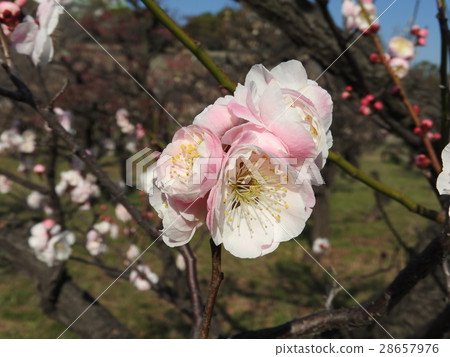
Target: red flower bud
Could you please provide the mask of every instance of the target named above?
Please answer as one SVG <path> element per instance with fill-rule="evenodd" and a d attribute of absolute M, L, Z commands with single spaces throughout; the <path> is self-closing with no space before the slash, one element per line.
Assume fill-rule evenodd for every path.
<path fill-rule="evenodd" d="M 430 165 L 431 161 L 430 160 L 427 156 L 423 154 L 420 154 L 416 156 L 414 162 L 415 160 L 415 165 L 420 168 L 424 168 Z"/>
<path fill-rule="evenodd" d="M 376 110 L 382 110 L 383 108 L 384 107 L 382 102 L 380 101 L 376 101 L 373 105 Z"/>
<path fill-rule="evenodd" d="M 413 129 L 413 133 L 417 136 L 422 136 L 424 134 L 422 128 L 418 127 L 416 127 Z"/>

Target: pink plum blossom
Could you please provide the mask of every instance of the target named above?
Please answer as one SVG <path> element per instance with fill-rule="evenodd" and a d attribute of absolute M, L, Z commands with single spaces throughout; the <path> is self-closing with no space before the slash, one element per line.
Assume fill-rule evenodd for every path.
<path fill-rule="evenodd" d="M 150 290 L 153 285 L 158 283 L 159 279 L 158 275 L 150 270 L 150 268 L 146 265 L 139 265 L 135 267 L 137 268 L 133 270 L 130 275 L 130 282 L 139 290 L 143 291 Z"/>
<path fill-rule="evenodd" d="M 269 253 L 276 249 L 281 242 L 289 240 L 301 234 L 315 201 L 311 186 L 308 181 L 298 182 L 297 172 L 288 165 L 274 164 L 274 157 L 268 152 L 253 145 L 247 145 L 241 140 L 242 146 L 238 144 L 230 149 L 223 163 L 220 179 L 211 191 L 208 200 L 208 207 L 207 224 L 216 245 L 223 244 L 224 248 L 232 254 L 241 258 L 255 258 Z"/>
<path fill-rule="evenodd" d="M 30 56 L 35 66 L 44 66 L 52 60 L 54 52 L 53 43 L 50 36 L 54 31 L 58 23 L 59 15 L 64 11 L 54 0 L 34 0 L 40 4 L 37 9 L 36 20 L 28 15 L 14 30 L 10 37 L 14 48 L 19 53 Z"/>
<path fill-rule="evenodd" d="M 208 129 L 213 133 L 220 139 L 227 131 L 236 126 L 240 123 L 240 119 L 238 118 L 229 110 L 228 105 L 233 98 L 233 97 L 228 95 L 222 98 L 218 98 L 215 103 L 207 107 L 199 114 L 194 118 L 193 124 Z"/>
<path fill-rule="evenodd" d="M 369 23 L 364 12 L 359 4 L 353 4 L 353 10 L 350 2 L 354 1 L 344 1 L 342 10 L 343 14 L 346 19 L 346 26 L 349 30 L 355 27 L 362 31 L 362 32 L 370 30 L 372 32 L 378 31 L 379 26 L 376 19 L 377 17 L 377 13 L 375 5 L 370 1 L 364 1 L 364 8 L 367 13 L 369 17 Z M 344 12 L 344 4 L 346 10 Z"/>
<path fill-rule="evenodd" d="M 42 175 L 46 171 L 46 167 L 44 165 L 40 164 L 36 164 L 33 168 L 33 172 L 38 175 Z"/>
<path fill-rule="evenodd" d="M 324 165 L 328 154 L 328 150 L 332 145 L 332 138 L 329 130 L 332 119 L 332 101 L 330 95 L 315 82 L 307 79 L 307 74 L 301 62 L 292 60 L 280 64 L 269 71 L 262 65 L 254 65 L 246 77 L 244 85 L 238 85 L 234 95 L 235 99 L 231 100 L 228 106 L 236 117 L 246 120 L 269 131 L 279 138 L 287 147 L 291 156 L 298 158 L 313 158 L 321 169 Z"/>
<path fill-rule="evenodd" d="M 190 241 L 198 228 L 203 225 L 206 215 L 206 198 L 197 199 L 189 203 L 171 197 L 164 193 L 155 186 L 152 193 L 149 197 L 150 203 L 157 212 L 162 221 L 163 227 L 162 236 L 163 240 L 168 246 L 173 247 L 184 245 Z"/>
<path fill-rule="evenodd" d="M 196 125 L 190 125 L 190 126 L 182 128 L 176 132 L 171 143 L 162 152 L 156 164 L 155 172 L 156 176 L 155 181 L 155 186 L 164 193 L 168 195 L 173 199 L 189 203 L 194 201 L 195 199 L 204 197 L 209 191 L 216 181 L 223 156 L 224 155 L 221 143 L 217 136 L 207 129 Z"/>
<path fill-rule="evenodd" d="M 408 61 L 406 59 L 398 57 L 394 57 L 389 61 L 389 65 L 392 69 L 397 77 L 401 79 L 402 78 L 406 77 L 409 71 L 410 66 Z"/>
<path fill-rule="evenodd" d="M 401 37 L 393 37 L 389 42 L 389 49 L 391 53 L 394 57 L 397 57 L 407 59 L 411 59 L 414 57 L 415 53 L 415 47 L 413 43 L 409 40 L 405 38 Z"/>

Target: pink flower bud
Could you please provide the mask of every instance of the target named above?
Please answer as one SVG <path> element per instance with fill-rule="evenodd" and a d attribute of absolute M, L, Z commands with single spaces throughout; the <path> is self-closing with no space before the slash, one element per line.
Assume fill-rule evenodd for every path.
<path fill-rule="evenodd" d="M 419 32 L 421 29 L 419 25 L 414 25 L 412 26 L 410 31 L 412 35 L 419 36 Z"/>
<path fill-rule="evenodd" d="M 33 172 L 36 174 L 40 175 L 44 173 L 45 173 L 46 169 L 46 167 L 44 165 L 40 164 L 36 164 L 33 168 Z"/>
<path fill-rule="evenodd" d="M 433 124 L 433 121 L 429 119 L 423 119 L 421 123 L 421 127 L 425 133 L 425 131 L 427 131 L 432 128 Z"/>
<path fill-rule="evenodd" d="M 45 228 L 45 229 L 50 230 L 56 225 L 56 222 L 52 219 L 45 219 L 43 222 L 43 224 Z"/>
<path fill-rule="evenodd" d="M 368 106 L 364 105 L 361 105 L 359 110 L 362 115 L 367 116 L 371 114 L 371 110 Z"/>
<path fill-rule="evenodd" d="M 429 34 L 428 30 L 424 28 L 422 29 L 420 29 L 417 36 L 420 37 L 426 38 Z"/>
<path fill-rule="evenodd" d="M 360 100 L 360 104 L 363 106 L 368 106 L 370 103 L 370 101 L 365 97 Z"/>
<path fill-rule="evenodd" d="M 369 60 L 373 63 L 381 63 L 381 61 L 380 56 L 376 53 L 371 53 L 369 56 Z"/>
<path fill-rule="evenodd" d="M 377 110 L 382 110 L 383 108 L 384 107 L 382 102 L 380 101 L 376 101 L 373 105 L 373 107 Z"/>
<path fill-rule="evenodd" d="M 433 136 L 433 140 L 441 140 L 442 137 L 440 133 L 434 133 Z"/>
<path fill-rule="evenodd" d="M 346 100 L 351 97 L 351 93 L 347 92 L 349 91 L 345 91 L 341 93 L 341 98 L 344 100 Z"/>
<path fill-rule="evenodd" d="M 434 138 L 434 133 L 428 132 L 427 131 L 426 136 L 429 140 L 433 140 Z"/>
<path fill-rule="evenodd" d="M 420 154 L 416 156 L 414 162 L 415 160 L 415 165 L 420 168 L 424 168 L 430 165 L 431 161 L 430 160 L 427 156 L 423 154 Z"/>
<path fill-rule="evenodd" d="M 418 127 L 416 127 L 413 129 L 413 133 L 417 136 L 422 136 L 424 134 L 422 128 Z"/>
<path fill-rule="evenodd" d="M 380 24 L 376 23 L 372 24 L 370 27 L 370 31 L 372 34 L 376 34 L 378 32 L 380 28 Z"/>
<path fill-rule="evenodd" d="M 346 89 L 345 90 L 349 92 L 351 92 L 353 90 L 352 86 L 346 86 Z"/>
<path fill-rule="evenodd" d="M 419 46 L 425 46 L 427 43 L 427 41 L 425 37 L 419 37 L 417 40 L 416 45 Z"/>
<path fill-rule="evenodd" d="M 416 114 L 420 114 L 421 110 L 420 106 L 418 105 L 413 105 L 412 107 Z"/>
<path fill-rule="evenodd" d="M 365 100 L 366 98 L 369 102 L 369 103 L 373 101 L 375 99 L 374 95 L 370 94 L 368 94 L 365 96 Z"/>

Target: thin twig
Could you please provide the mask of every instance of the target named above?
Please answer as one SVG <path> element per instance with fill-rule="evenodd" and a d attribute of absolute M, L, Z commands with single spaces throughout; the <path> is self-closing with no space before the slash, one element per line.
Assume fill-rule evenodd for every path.
<path fill-rule="evenodd" d="M 0 175 L 6 176 L 8 178 L 12 181 L 15 182 L 24 187 L 41 193 L 45 195 L 49 194 L 49 190 L 45 187 L 35 184 L 12 173 L 2 168 L 0 168 Z"/>
<path fill-rule="evenodd" d="M 440 79 L 441 101 L 441 133 L 442 137 L 441 142 L 442 149 L 449 141 L 450 122 L 449 109 L 449 94 L 448 71 L 447 66 L 448 60 L 449 40 L 449 29 L 446 14 L 445 0 L 437 0 L 438 13 L 437 17 L 438 19 L 441 37 L 441 47 L 440 70 Z"/>
<path fill-rule="evenodd" d="M 12 60 L 8 41 L 5 34 L 4 33 L 2 28 L 0 28 L 0 42 L 5 60 L 6 64 L 9 68 L 13 68 L 14 66 L 14 64 Z"/>
<path fill-rule="evenodd" d="M 224 277 L 221 271 L 221 245 L 217 246 L 211 238 L 210 242 L 212 261 L 212 268 L 210 285 L 209 290 L 208 297 L 203 316 L 201 335 L 201 338 L 208 338 L 209 334 L 210 326 L 214 308 L 215 303 L 221 282 Z"/>
<path fill-rule="evenodd" d="M 141 0 L 147 8 L 165 27 L 171 31 L 173 35 L 191 51 L 210 72 L 222 86 L 223 88 L 227 89 L 230 93 L 234 92 L 236 85 L 216 64 L 198 42 L 193 40 L 189 35 L 174 22 L 154 0 Z"/>
<path fill-rule="evenodd" d="M 420 127 L 421 123 L 419 118 L 410 101 L 405 91 L 403 86 L 386 59 L 384 51 L 382 47 L 381 42 L 376 34 L 371 33 L 368 31 L 376 47 L 380 58 L 389 75 L 397 88 L 398 88 L 401 99 L 414 123 L 418 127 Z M 442 167 L 429 138 L 425 134 L 422 138 L 423 143 L 430 159 L 433 168 L 436 174 L 438 174 L 442 171 Z M 371 24 L 370 17 L 363 4 L 362 0 L 357 0 L 362 10 L 364 15 L 369 23 Z"/>
<path fill-rule="evenodd" d="M 183 257 L 186 263 L 187 281 L 191 301 L 192 309 L 192 317 L 193 321 L 192 338 L 199 338 L 202 319 L 202 311 L 203 307 L 197 275 L 196 264 L 196 258 L 189 244 L 179 247 L 179 250 Z"/>
<path fill-rule="evenodd" d="M 445 216 L 444 212 L 438 212 L 424 207 L 418 204 L 400 192 L 395 190 L 388 186 L 376 180 L 369 175 L 363 172 L 354 166 L 339 155 L 331 151 L 329 153 L 328 159 L 336 164 L 348 174 L 354 178 L 360 181 L 375 190 L 386 195 L 387 196 L 398 202 L 407 208 L 412 212 L 439 223 L 445 223 Z"/>

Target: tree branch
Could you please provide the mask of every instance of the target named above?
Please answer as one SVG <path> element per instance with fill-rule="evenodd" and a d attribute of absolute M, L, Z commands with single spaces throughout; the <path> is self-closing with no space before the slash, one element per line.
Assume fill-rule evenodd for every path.
<path fill-rule="evenodd" d="M 410 261 L 407 266 L 403 269 L 386 289 L 375 299 L 362 305 L 372 316 L 377 317 L 384 316 L 408 294 L 418 282 L 429 274 L 450 252 L 450 235 L 448 232 L 441 237 L 436 238 L 417 256 Z M 321 332 L 339 328 L 348 328 L 372 324 L 373 320 L 364 310 L 359 307 L 349 308 L 320 312 L 301 318 L 293 320 L 281 325 L 264 329 L 239 333 L 231 337 L 234 338 L 282 338 L 297 337 L 306 335 L 317 334 Z"/>
<path fill-rule="evenodd" d="M 347 161 L 343 157 L 331 151 L 329 153 L 328 159 L 337 165 L 352 177 L 360 181 L 378 192 L 382 193 L 403 205 L 410 211 L 424 217 L 439 223 L 445 223 L 445 216 L 444 212 L 438 212 L 426 208 L 418 204 L 400 192 L 395 190 L 376 180 L 360 170 Z"/>
<path fill-rule="evenodd" d="M 174 36 L 189 49 L 210 72 L 219 83 L 231 93 L 235 91 L 236 84 L 228 78 L 216 64 L 202 47 L 201 44 L 195 41 L 171 19 L 157 3 L 153 0 L 141 0 L 147 8 L 165 27 L 171 31 Z"/>
<path fill-rule="evenodd" d="M 212 268 L 210 284 L 208 298 L 203 316 L 201 335 L 202 338 L 208 338 L 210 326 L 214 308 L 215 303 L 220 285 L 224 277 L 221 271 L 221 245 L 217 246 L 211 238 L 210 242 L 212 261 Z"/>

